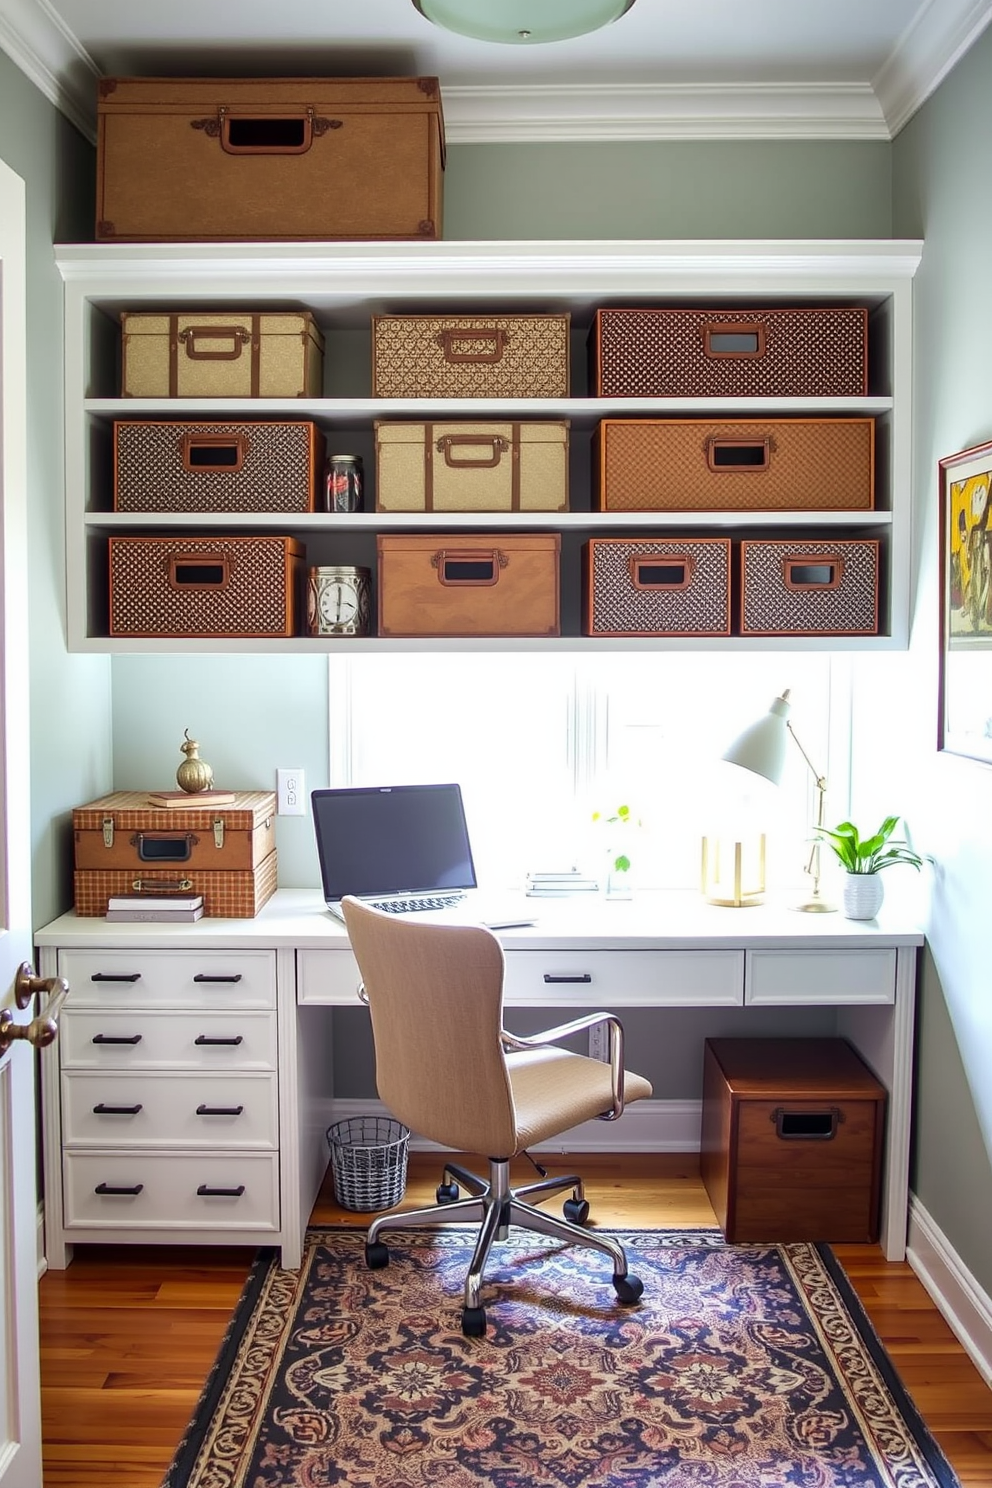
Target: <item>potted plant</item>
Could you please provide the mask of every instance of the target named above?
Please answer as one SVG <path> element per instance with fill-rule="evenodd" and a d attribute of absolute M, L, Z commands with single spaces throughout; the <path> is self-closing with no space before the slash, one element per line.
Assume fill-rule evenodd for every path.
<path fill-rule="evenodd" d="M 629 806 L 623 803 L 610 815 L 605 817 L 597 810 L 592 815 L 593 822 L 611 828 L 611 833 L 608 840 L 605 891 L 608 898 L 627 899 L 632 897 L 631 863 L 628 851 L 631 826 L 640 825 L 638 819 L 634 817 Z"/>
<path fill-rule="evenodd" d="M 893 840 L 892 835 L 899 820 L 898 816 L 888 816 L 873 834 L 863 838 L 854 823 L 844 821 L 832 829 L 822 827 L 817 829 L 834 852 L 846 874 L 843 899 L 845 916 L 854 919 L 872 919 L 877 913 L 883 898 L 883 886 L 879 876 L 882 869 L 899 864 L 908 864 L 919 870 L 923 860 L 904 840 Z"/>

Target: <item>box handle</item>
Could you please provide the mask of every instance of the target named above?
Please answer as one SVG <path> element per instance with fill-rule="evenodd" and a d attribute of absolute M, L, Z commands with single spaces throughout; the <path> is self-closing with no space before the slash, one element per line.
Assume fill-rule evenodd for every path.
<path fill-rule="evenodd" d="M 843 557 L 833 554 L 814 554 L 798 556 L 784 556 L 782 560 L 784 585 L 793 592 L 827 591 L 835 590 L 841 586 L 845 565 Z"/>
<path fill-rule="evenodd" d="M 221 105 L 215 117 L 190 120 L 191 127 L 202 131 L 208 138 L 218 138 L 224 152 L 235 155 L 299 155 L 309 151 L 315 137 L 319 138 L 328 131 L 343 128 L 343 120 L 315 116 L 312 106 L 297 114 L 265 115 L 234 114 L 226 107 Z"/>
<path fill-rule="evenodd" d="M 440 583 L 447 586 L 491 586 L 498 582 L 499 570 L 508 566 L 508 557 L 502 552 L 494 549 L 491 553 L 479 552 L 450 552 L 440 550 L 431 556 L 431 565 L 437 569 Z"/>
<path fill-rule="evenodd" d="M 770 1120 L 775 1124 L 777 1136 L 783 1140 L 830 1140 L 835 1137 L 838 1125 L 844 1120 L 843 1112 L 835 1105 L 820 1111 L 791 1111 L 782 1107 L 776 1107 L 770 1114 Z"/>
<path fill-rule="evenodd" d="M 188 892 L 194 888 L 192 879 L 184 878 L 172 880 L 144 880 L 139 878 L 132 881 L 131 888 L 134 893 L 152 893 Z"/>
<path fill-rule="evenodd" d="M 170 587 L 178 592 L 222 590 L 230 584 L 233 562 L 227 555 L 212 553 L 180 553 L 170 554 L 166 560 L 167 578 Z"/>
<path fill-rule="evenodd" d="M 183 468 L 187 473 L 216 472 L 227 474 L 236 474 L 242 470 L 249 445 L 248 436 L 240 435 L 186 433 L 181 437 L 180 446 Z"/>
<path fill-rule="evenodd" d="M 242 326 L 188 326 L 178 333 L 177 340 L 183 347 L 188 358 L 194 360 L 237 360 L 241 357 L 244 347 L 252 341 L 251 333 Z M 198 341 L 220 343 L 211 347 L 197 345 Z"/>
<path fill-rule="evenodd" d="M 732 472 L 743 472 L 748 473 L 769 469 L 774 443 L 770 438 L 758 439 L 738 439 L 718 437 L 710 437 L 705 442 L 707 464 L 710 470 L 717 473 Z"/>
<path fill-rule="evenodd" d="M 703 325 L 704 356 L 715 359 L 750 359 L 763 357 L 766 353 L 765 326 L 756 323 L 710 322 Z"/>
<path fill-rule="evenodd" d="M 192 846 L 198 842 L 198 838 L 192 832 L 178 835 L 161 832 L 138 832 L 131 836 L 130 844 L 137 848 L 139 860 L 151 862 L 180 862 L 189 860 Z"/>
<path fill-rule="evenodd" d="M 510 442 L 502 436 L 487 437 L 482 435 L 468 434 L 443 435 L 436 440 L 436 447 L 439 453 L 443 454 L 446 465 L 454 469 L 482 469 L 498 467 L 502 455 L 510 449 Z M 488 458 L 460 458 L 453 454 L 452 450 L 462 447 L 488 448 L 490 453 Z"/>
<path fill-rule="evenodd" d="M 639 590 L 675 592 L 687 590 L 691 582 L 695 561 L 688 555 L 673 555 L 666 557 L 643 555 L 632 555 L 629 560 L 630 575 L 634 588 Z"/>
<path fill-rule="evenodd" d="M 435 338 L 441 347 L 445 361 L 455 364 L 469 363 L 484 364 L 495 364 L 500 361 L 509 339 L 508 333 L 503 328 L 490 328 L 480 327 L 442 329 Z M 492 350 L 488 352 L 456 351 L 455 343 L 479 341 L 492 343 Z"/>

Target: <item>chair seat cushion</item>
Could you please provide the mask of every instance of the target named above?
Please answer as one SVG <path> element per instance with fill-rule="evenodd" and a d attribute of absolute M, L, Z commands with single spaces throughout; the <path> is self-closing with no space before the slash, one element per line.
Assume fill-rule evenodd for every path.
<path fill-rule="evenodd" d="M 512 1052 L 505 1056 L 510 1076 L 517 1128 L 517 1152 L 562 1133 L 582 1123 L 596 1118 L 612 1109 L 612 1088 L 609 1064 L 551 1046 L 545 1048 Z M 647 1079 L 627 1071 L 624 1084 L 625 1104 L 651 1096 L 652 1088 Z"/>

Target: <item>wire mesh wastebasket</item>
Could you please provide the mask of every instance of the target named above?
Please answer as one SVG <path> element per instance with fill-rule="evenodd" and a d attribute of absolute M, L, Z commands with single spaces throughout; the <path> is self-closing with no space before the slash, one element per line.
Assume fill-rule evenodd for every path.
<path fill-rule="evenodd" d="M 343 1208 L 358 1211 L 371 1211 L 388 1209 L 399 1203 L 405 1192 L 410 1131 L 406 1126 L 391 1118 L 367 1117 L 343 1120 L 329 1127 L 326 1134 L 330 1149 L 333 1184 L 336 1201 Z"/>

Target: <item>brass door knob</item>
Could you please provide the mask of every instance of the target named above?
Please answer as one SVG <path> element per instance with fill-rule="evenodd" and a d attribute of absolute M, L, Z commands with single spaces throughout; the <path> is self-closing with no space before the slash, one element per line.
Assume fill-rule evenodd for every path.
<path fill-rule="evenodd" d="M 49 993 L 48 1001 L 38 1015 L 26 1024 L 17 1023 L 10 1007 L 0 1009 L 0 1056 L 6 1053 L 12 1042 L 23 1039 L 38 1049 L 51 1044 L 58 1035 L 58 1016 L 70 990 L 67 980 L 63 977 L 44 978 L 36 976 L 30 963 L 23 962 L 16 973 L 13 988 L 17 1007 L 22 1010 L 28 1006 L 33 996 L 42 992 Z"/>

